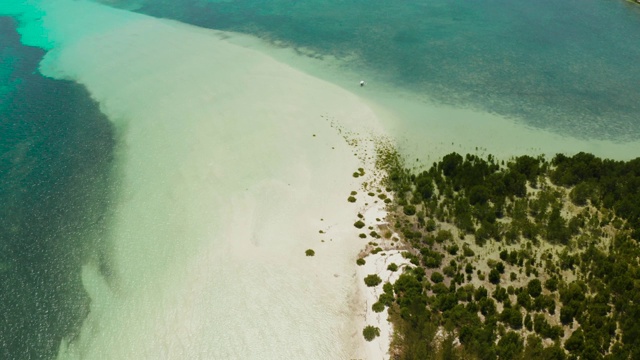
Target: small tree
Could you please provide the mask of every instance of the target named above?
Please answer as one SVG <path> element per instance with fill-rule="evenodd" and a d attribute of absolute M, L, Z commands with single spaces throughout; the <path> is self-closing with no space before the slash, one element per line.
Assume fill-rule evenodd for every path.
<path fill-rule="evenodd" d="M 315 251 L 311 249 L 307 249 L 305 252 L 306 256 L 313 256 L 315 255 Z"/>
<path fill-rule="evenodd" d="M 377 301 L 379 302 L 375 302 L 372 306 L 372 310 L 377 313 L 383 312 L 385 308 L 385 304 L 383 302 Z"/>
<path fill-rule="evenodd" d="M 491 270 L 489 274 L 489 281 L 494 284 L 498 284 L 500 281 L 500 275 L 499 271 L 494 268 L 494 269 Z"/>
<path fill-rule="evenodd" d="M 426 223 L 426 229 L 428 232 L 432 232 L 435 231 L 436 227 L 436 223 L 433 219 L 429 219 Z"/>
<path fill-rule="evenodd" d="M 403 209 L 404 214 L 408 216 L 411 216 L 416 214 L 416 207 L 413 205 L 405 205 Z"/>
<path fill-rule="evenodd" d="M 541 282 L 539 279 L 534 279 L 528 282 L 527 289 L 530 296 L 535 298 L 539 296 L 540 295 L 542 291 L 542 287 Z"/>
<path fill-rule="evenodd" d="M 394 272 L 398 270 L 398 265 L 394 263 L 392 263 L 388 265 L 387 270 Z"/>
<path fill-rule="evenodd" d="M 354 223 L 354 226 L 359 229 L 363 228 L 365 225 L 365 223 L 360 220 L 359 220 Z"/>
<path fill-rule="evenodd" d="M 430 278 L 433 283 L 440 283 L 444 280 L 444 276 L 441 273 L 437 272 L 433 272 Z"/>
<path fill-rule="evenodd" d="M 359 265 L 360 266 L 365 265 L 366 262 L 364 258 L 358 258 L 356 262 L 358 266 Z"/>
<path fill-rule="evenodd" d="M 373 287 L 379 285 L 382 281 L 382 279 L 376 274 L 371 274 L 367 276 L 364 279 L 365 284 L 369 287 Z"/>
<path fill-rule="evenodd" d="M 558 286 L 558 279 L 555 277 L 551 277 L 545 282 L 545 286 L 549 291 L 553 292 L 557 290 Z"/>
<path fill-rule="evenodd" d="M 372 341 L 375 337 L 380 336 L 380 329 L 377 327 L 373 327 L 375 326 L 367 325 L 363 330 L 363 335 L 366 341 Z"/>

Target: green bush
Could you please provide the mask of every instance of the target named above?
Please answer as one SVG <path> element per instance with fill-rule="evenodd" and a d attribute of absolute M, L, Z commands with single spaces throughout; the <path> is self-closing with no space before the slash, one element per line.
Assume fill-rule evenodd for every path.
<path fill-rule="evenodd" d="M 542 287 L 541 283 L 539 279 L 534 279 L 528 282 L 527 289 L 530 296 L 535 298 L 539 296 L 540 295 L 542 291 Z"/>
<path fill-rule="evenodd" d="M 356 262 L 357 264 L 357 265 L 361 266 L 366 264 L 366 262 L 364 258 L 358 258 Z"/>
<path fill-rule="evenodd" d="M 372 305 L 372 310 L 377 313 L 383 312 L 385 308 L 385 304 L 379 301 Z"/>
<path fill-rule="evenodd" d="M 587 201 L 590 197 L 594 190 L 590 184 L 586 182 L 582 182 L 575 186 L 571 191 L 569 195 L 570 199 L 574 204 L 579 206 L 583 206 L 587 205 Z"/>
<path fill-rule="evenodd" d="M 388 265 L 387 270 L 394 272 L 398 270 L 398 265 L 394 263 L 392 263 Z"/>
<path fill-rule="evenodd" d="M 379 302 L 382 303 L 387 306 L 391 306 L 395 298 L 394 297 L 392 293 L 391 294 L 387 293 L 382 293 L 379 298 Z"/>
<path fill-rule="evenodd" d="M 393 295 L 393 286 L 390 282 L 386 282 L 383 286 L 383 290 L 385 293 Z"/>
<path fill-rule="evenodd" d="M 498 284 L 500 281 L 500 274 L 498 270 L 494 269 L 492 269 L 489 274 L 489 281 L 494 284 Z"/>
<path fill-rule="evenodd" d="M 311 249 L 307 249 L 305 252 L 306 256 L 313 256 L 315 255 L 315 251 Z"/>
<path fill-rule="evenodd" d="M 379 285 L 382 281 L 382 279 L 376 274 L 371 274 L 367 276 L 364 279 L 365 284 L 369 287 L 373 287 Z"/>
<path fill-rule="evenodd" d="M 452 278 L 456 275 L 457 271 L 456 267 L 452 266 L 448 265 L 450 266 L 445 266 L 442 270 L 444 274 L 451 278 Z"/>
<path fill-rule="evenodd" d="M 367 325 L 363 330 L 363 335 L 366 341 L 372 341 L 375 337 L 380 336 L 380 329 L 377 327 L 373 327 L 375 326 Z"/>
<path fill-rule="evenodd" d="M 429 219 L 426 223 L 426 229 L 428 232 L 432 232 L 435 231 L 436 227 L 436 223 L 433 219 Z"/>
<path fill-rule="evenodd" d="M 371 251 L 371 254 L 376 254 L 383 251 L 383 249 L 379 247 L 376 248 Z"/>
<path fill-rule="evenodd" d="M 500 315 L 499 320 L 507 324 L 512 328 L 516 330 L 522 328 L 523 322 L 523 318 L 522 313 L 518 310 L 514 308 L 505 308 Z"/>
<path fill-rule="evenodd" d="M 356 198 L 353 196 L 349 196 L 348 199 L 348 201 L 352 203 L 356 202 Z"/>
<path fill-rule="evenodd" d="M 433 283 L 440 283 L 444 280 L 444 276 L 441 273 L 437 272 L 433 272 L 430 278 Z"/>
<path fill-rule="evenodd" d="M 413 205 L 405 205 L 403 209 L 404 214 L 408 216 L 411 216 L 416 214 L 416 207 Z"/>
<path fill-rule="evenodd" d="M 467 245 L 465 244 L 463 247 L 463 255 L 466 257 L 471 257 L 475 256 L 475 252 Z"/>
<path fill-rule="evenodd" d="M 473 270 L 473 266 L 469 263 L 467 263 L 465 267 L 465 272 L 468 274 L 472 274 Z"/>
<path fill-rule="evenodd" d="M 553 292 L 557 290 L 558 288 L 558 279 L 554 277 L 552 277 L 545 281 L 545 286 L 549 291 Z"/>
<path fill-rule="evenodd" d="M 359 220 L 354 223 L 354 226 L 359 229 L 363 228 L 365 225 L 365 223 L 360 220 Z"/>
<path fill-rule="evenodd" d="M 436 242 L 441 243 L 442 243 L 448 240 L 453 240 L 453 234 L 448 230 L 439 230 L 436 236 Z"/>

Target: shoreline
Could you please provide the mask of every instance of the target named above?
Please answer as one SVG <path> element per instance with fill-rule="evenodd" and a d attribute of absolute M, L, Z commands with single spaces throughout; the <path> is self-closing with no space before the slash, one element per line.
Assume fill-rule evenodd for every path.
<path fill-rule="evenodd" d="M 459 108 L 433 102 L 407 90 L 377 80 L 365 78 L 367 85 L 363 87 L 358 86 L 363 75 L 344 67 L 341 60 L 329 55 L 318 56 L 303 49 L 290 49 L 279 43 L 272 43 L 244 34 L 234 34 L 228 39 L 231 43 L 266 54 L 305 73 L 336 85 L 360 98 L 376 113 L 387 134 L 400 145 L 399 151 L 408 159 L 418 159 L 428 166 L 432 162 L 451 152 L 466 153 L 481 155 L 491 154 L 505 160 L 522 155 L 545 155 L 548 159 L 557 153 L 572 155 L 582 151 L 613 160 L 630 160 L 640 153 L 640 140 L 621 142 L 603 139 L 588 139 L 576 137 L 529 125 L 518 119 L 473 109 Z"/>
<path fill-rule="evenodd" d="M 368 325 L 380 328 L 380 335 L 371 341 L 365 343 L 365 359 L 390 359 L 390 347 L 393 334 L 393 325 L 388 319 L 388 307 L 379 313 L 372 310 L 372 305 L 377 302 L 379 297 L 383 292 L 382 288 L 385 283 L 389 282 L 393 284 L 398 278 L 406 266 L 410 266 L 409 261 L 402 256 L 400 250 L 387 250 L 382 253 L 374 254 L 370 254 L 364 257 L 366 263 L 358 268 L 357 272 L 359 280 L 359 291 L 365 301 L 365 309 L 361 310 L 361 315 L 363 319 L 361 323 L 361 329 Z M 382 283 L 374 287 L 369 287 L 365 285 L 363 279 L 370 274 L 376 274 L 382 279 Z M 392 272 L 386 268 L 392 263 L 395 263 L 398 267 L 398 271 Z M 362 336 L 362 329 L 358 335 Z"/>
<path fill-rule="evenodd" d="M 90 263 L 83 271 L 84 286 L 92 297 L 91 311 L 77 339 L 63 344 L 59 358 L 98 358 L 107 351 L 115 357 L 185 357 L 212 356 L 224 358 L 349 358 L 364 351 L 361 328 L 349 302 L 354 296 L 355 257 L 363 244 L 352 224 L 358 211 L 346 201 L 349 193 L 363 184 L 349 175 L 360 167 L 373 174 L 374 149 L 369 139 L 383 133 L 374 112 L 356 96 L 330 83 L 312 77 L 253 50 L 237 47 L 224 40 L 224 34 L 127 13 L 125 24 L 119 23 L 122 12 L 88 2 L 59 2 L 47 9 L 46 27 L 54 29 L 56 48 L 47 54 L 40 71 L 52 77 L 70 79 L 85 85 L 120 132 L 116 166 L 122 174 L 110 229 L 112 275 L 108 284 Z M 78 23 L 66 22 L 67 7 L 85 13 L 82 23 L 95 21 L 97 30 L 85 37 L 71 36 Z M 313 257 L 304 256 L 306 248 L 316 251 Z"/>
<path fill-rule="evenodd" d="M 346 199 L 350 191 L 359 190 L 357 206 L 372 227 L 384 222 L 384 203 L 359 206 L 368 197 L 361 181 L 377 177 L 370 138 L 392 127 L 395 135 L 409 130 L 396 130 L 401 114 L 393 112 L 404 106 L 386 110 L 352 91 L 309 75 L 254 50 L 239 51 L 221 33 L 165 20 L 138 20 L 135 14 L 129 25 L 73 40 L 54 51 L 43 64 L 43 71 L 53 77 L 70 78 L 87 86 L 122 132 L 123 142 L 118 160 L 125 173 L 113 231 L 116 289 L 104 284 L 97 270 L 88 265 L 82 275 L 90 294 L 95 295 L 91 315 L 77 343 L 63 345 L 61 357 L 98 356 L 115 344 L 124 344 L 119 355 L 154 354 L 156 344 L 166 345 L 164 355 L 207 354 L 256 358 L 284 350 L 286 344 L 299 345 L 287 355 L 321 358 L 326 355 L 363 356 L 367 359 L 386 358 L 392 329 L 385 312 L 373 313 L 370 305 L 377 300 L 384 282 L 400 273 L 385 270 L 389 258 L 400 266 L 399 249 L 366 256 L 366 265 L 356 268 L 354 256 L 364 242 L 352 225 L 357 213 Z M 423 123 L 426 153 L 414 137 L 405 155 L 427 156 L 426 164 L 447 152 L 472 153 L 469 137 L 479 128 L 467 121 L 476 113 L 453 109 L 449 112 L 433 109 L 429 122 Z M 505 157 L 528 145 L 548 139 L 536 131 L 525 131 L 504 121 L 493 123 L 492 128 L 507 128 L 480 143 L 480 151 L 495 153 L 489 144 L 499 137 L 518 132 L 519 136 L 506 145 Z M 235 325 L 229 318 L 252 321 L 241 309 L 246 308 L 254 316 L 263 316 L 272 334 Z M 214 349 L 219 323 L 230 327 L 241 339 L 222 349 Z M 382 334 L 372 342 L 363 342 L 363 325 L 379 326 Z M 380 274 L 383 283 L 373 288 L 365 287 L 362 277 L 372 273 Z M 553 140 L 557 149 L 576 147 L 578 143 L 559 137 Z M 250 75 L 242 74 L 235 59 L 257 56 L 261 61 L 237 62 L 248 67 Z M 438 121 L 450 115 L 461 123 L 454 127 L 439 127 Z M 355 180 L 348 176 L 360 166 L 371 176 Z M 175 341 L 193 342 L 201 347 L 192 352 Z M 287 295 L 306 297 L 308 302 L 290 303 Z M 315 345 L 317 353 L 299 347 L 304 340 Z M 252 341 L 254 335 L 273 340 L 274 345 Z M 365 303 L 355 314 L 345 303 Z M 220 303 L 210 299 L 212 293 L 227 293 Z M 408 106 L 408 119 L 424 108 Z M 167 49 L 149 40 L 164 41 L 177 49 Z M 308 259 L 303 255 L 306 248 L 315 249 L 316 255 Z M 208 61 L 180 55 L 196 52 Z M 143 62 L 158 57 L 150 71 Z M 314 325 L 327 339 L 315 339 Z M 109 79 L 113 67 L 124 71 Z M 126 59 L 114 59 L 113 53 L 126 54 Z M 267 279 L 250 282 L 258 273 Z M 246 98 L 234 101 L 232 94 L 241 94 Z M 459 150 L 447 142 L 455 137 Z M 284 339 L 295 330 L 303 334 Z M 232 281 L 236 276 L 245 277 L 244 281 Z M 85 5 L 92 11 L 101 5 Z M 149 257 L 158 264 L 144 263 Z M 186 37 L 194 43 L 181 44 Z M 291 323 L 277 322 L 286 317 Z M 331 342 L 344 339 L 340 346 Z M 459 128 L 467 129 L 462 137 Z"/>

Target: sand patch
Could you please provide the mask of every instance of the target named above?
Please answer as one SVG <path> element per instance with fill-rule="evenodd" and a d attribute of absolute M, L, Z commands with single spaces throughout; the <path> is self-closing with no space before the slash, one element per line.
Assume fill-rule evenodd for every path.
<path fill-rule="evenodd" d="M 374 113 L 353 94 L 304 74 L 255 51 L 230 44 L 224 34 L 134 14 L 83 1 L 58 1 L 44 4 L 44 21 L 56 45 L 40 66 L 43 73 L 51 77 L 71 79 L 84 84 L 119 130 L 116 164 L 119 197 L 113 206 L 110 233 L 112 275 L 107 283 L 90 263 L 84 270 L 83 280 L 94 301 L 80 337 L 62 348 L 60 358 L 101 358 L 106 354 L 113 358 L 276 358 L 335 359 L 359 356 L 363 339 L 353 335 L 359 325 L 350 304 L 355 288 L 355 257 L 362 244 L 353 225 L 357 209 L 347 203 L 346 196 L 360 184 L 350 174 L 362 165 L 332 123 L 349 132 L 373 134 L 381 132 Z M 315 249 L 315 257 L 303 256 L 306 248 Z"/>

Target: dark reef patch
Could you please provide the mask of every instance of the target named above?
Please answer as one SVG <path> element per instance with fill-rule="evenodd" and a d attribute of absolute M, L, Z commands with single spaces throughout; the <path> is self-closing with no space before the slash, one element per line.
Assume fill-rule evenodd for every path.
<path fill-rule="evenodd" d="M 2 88 L 0 95 L 0 359 L 44 359 L 56 357 L 61 339 L 75 336 L 89 309 L 90 300 L 81 283 L 81 267 L 91 255 L 98 257 L 107 217 L 107 207 L 112 193 L 109 180 L 112 164 L 114 144 L 114 131 L 111 124 L 84 87 L 69 81 L 57 81 L 44 77 L 37 72 L 38 63 L 45 54 L 42 50 L 22 45 L 12 18 L 0 18 L 0 62 L 4 67 L 2 83 L 14 86 Z"/>

